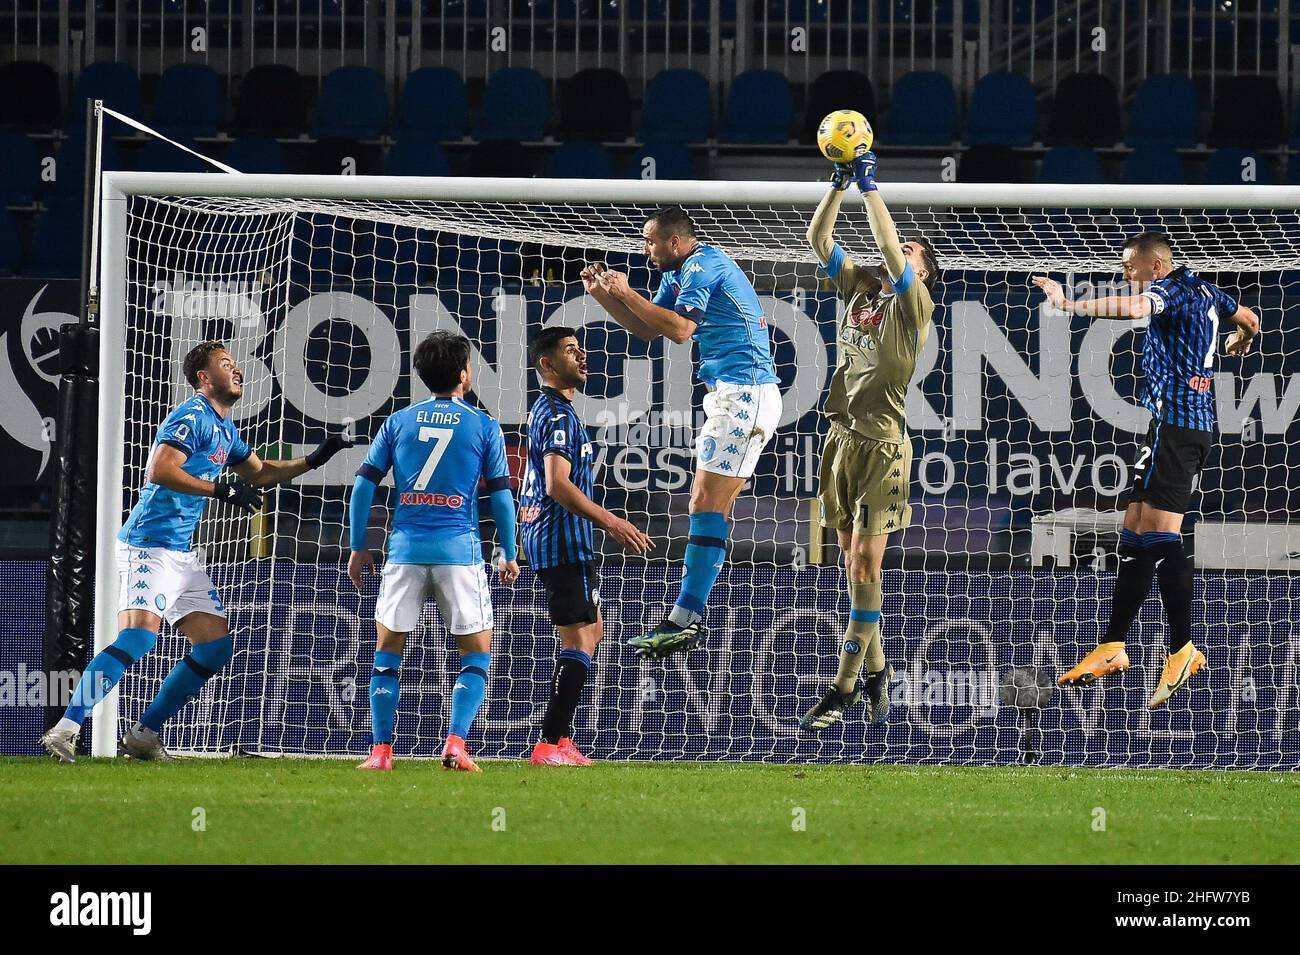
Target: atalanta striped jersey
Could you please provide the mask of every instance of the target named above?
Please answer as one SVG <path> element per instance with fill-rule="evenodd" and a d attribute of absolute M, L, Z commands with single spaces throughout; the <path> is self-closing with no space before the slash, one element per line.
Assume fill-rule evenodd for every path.
<path fill-rule="evenodd" d="M 536 569 L 589 560 L 594 556 L 592 521 L 572 514 L 546 494 L 545 457 L 551 454 L 563 455 L 571 463 L 570 480 L 588 498 L 593 497 L 593 450 L 588 434 L 571 402 L 558 390 L 545 386 L 530 412 L 528 423 L 528 452 L 527 469 L 520 497 L 520 518 L 523 529 L 523 547 L 528 562 Z"/>

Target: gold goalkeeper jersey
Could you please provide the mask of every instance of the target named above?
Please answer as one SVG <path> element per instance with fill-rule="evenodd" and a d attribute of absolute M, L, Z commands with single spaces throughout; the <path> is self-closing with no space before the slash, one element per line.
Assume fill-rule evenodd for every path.
<path fill-rule="evenodd" d="M 918 356 L 929 334 L 934 305 L 924 284 L 914 277 L 906 290 L 900 293 L 883 289 L 876 267 L 857 265 L 853 268 L 841 269 L 834 281 L 844 304 L 837 331 L 838 357 L 824 409 L 830 420 L 867 439 L 900 444 L 905 438 L 905 398 Z"/>

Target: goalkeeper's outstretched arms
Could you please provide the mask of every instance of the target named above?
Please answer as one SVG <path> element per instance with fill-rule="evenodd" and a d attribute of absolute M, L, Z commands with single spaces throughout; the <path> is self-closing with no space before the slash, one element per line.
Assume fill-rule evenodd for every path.
<path fill-rule="evenodd" d="M 340 436 L 331 436 L 306 457 L 285 461 L 262 461 L 255 452 L 230 468 L 240 479 L 233 482 L 213 482 L 192 476 L 182 468 L 189 455 L 174 444 L 160 443 L 153 456 L 146 480 L 178 492 L 221 500 L 249 513 L 259 510 L 262 504 L 262 488 L 289 480 L 305 472 L 322 466 L 339 451 L 351 446 L 351 441 Z"/>
<path fill-rule="evenodd" d="M 857 266 L 834 239 L 833 230 L 843 202 L 844 192 L 853 180 L 851 165 L 836 163 L 829 190 L 817 207 L 806 234 L 806 239 L 816 255 L 823 269 L 830 278 L 842 287 L 852 284 Z"/>

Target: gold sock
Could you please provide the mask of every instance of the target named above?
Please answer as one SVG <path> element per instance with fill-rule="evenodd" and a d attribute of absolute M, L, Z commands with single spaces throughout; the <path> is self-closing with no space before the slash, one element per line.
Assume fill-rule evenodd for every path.
<path fill-rule="evenodd" d="M 877 653 L 883 662 L 883 655 L 879 647 L 880 610 L 882 599 L 880 581 L 861 583 L 850 583 L 851 611 L 839 657 L 839 668 L 833 684 L 842 692 L 851 692 L 855 686 L 864 661 L 874 641 Z"/>

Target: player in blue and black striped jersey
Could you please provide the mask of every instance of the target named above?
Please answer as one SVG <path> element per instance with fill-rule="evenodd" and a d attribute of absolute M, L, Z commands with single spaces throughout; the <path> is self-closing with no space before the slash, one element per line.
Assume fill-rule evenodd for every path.
<path fill-rule="evenodd" d="M 643 554 L 655 544 L 633 525 L 593 502 L 593 450 L 588 434 L 573 405 L 573 397 L 586 380 L 586 356 L 572 328 L 546 327 L 534 337 L 529 354 L 543 388 L 528 415 L 528 459 L 520 500 L 524 553 L 546 589 L 550 617 L 561 643 L 542 728 L 542 737 L 533 750 L 531 762 L 541 765 L 585 765 L 590 763 L 571 740 L 572 722 L 598 644 L 603 634 L 592 527 L 597 524 L 631 554 Z"/>
<path fill-rule="evenodd" d="M 1259 317 L 1232 295 L 1183 266 L 1174 267 L 1172 247 L 1165 235 L 1144 231 L 1123 243 L 1123 276 L 1141 290 L 1137 295 L 1068 300 L 1058 282 L 1035 276 L 1053 306 L 1077 314 L 1111 318 L 1150 319 L 1144 342 L 1142 404 L 1153 414 L 1146 440 L 1138 451 L 1119 550 L 1119 565 L 1108 628 L 1100 645 L 1057 681 L 1063 685 L 1086 684 L 1130 666 L 1125 647 L 1126 636 L 1156 577 L 1168 622 L 1168 656 L 1149 707 L 1158 707 L 1207 663 L 1191 640 L 1192 562 L 1185 552 L 1180 534 L 1192 487 L 1210 449 L 1216 422 L 1213 384 L 1219 324 L 1227 321 L 1236 327 L 1223 346 L 1229 356 L 1247 355 L 1260 326 Z"/>

